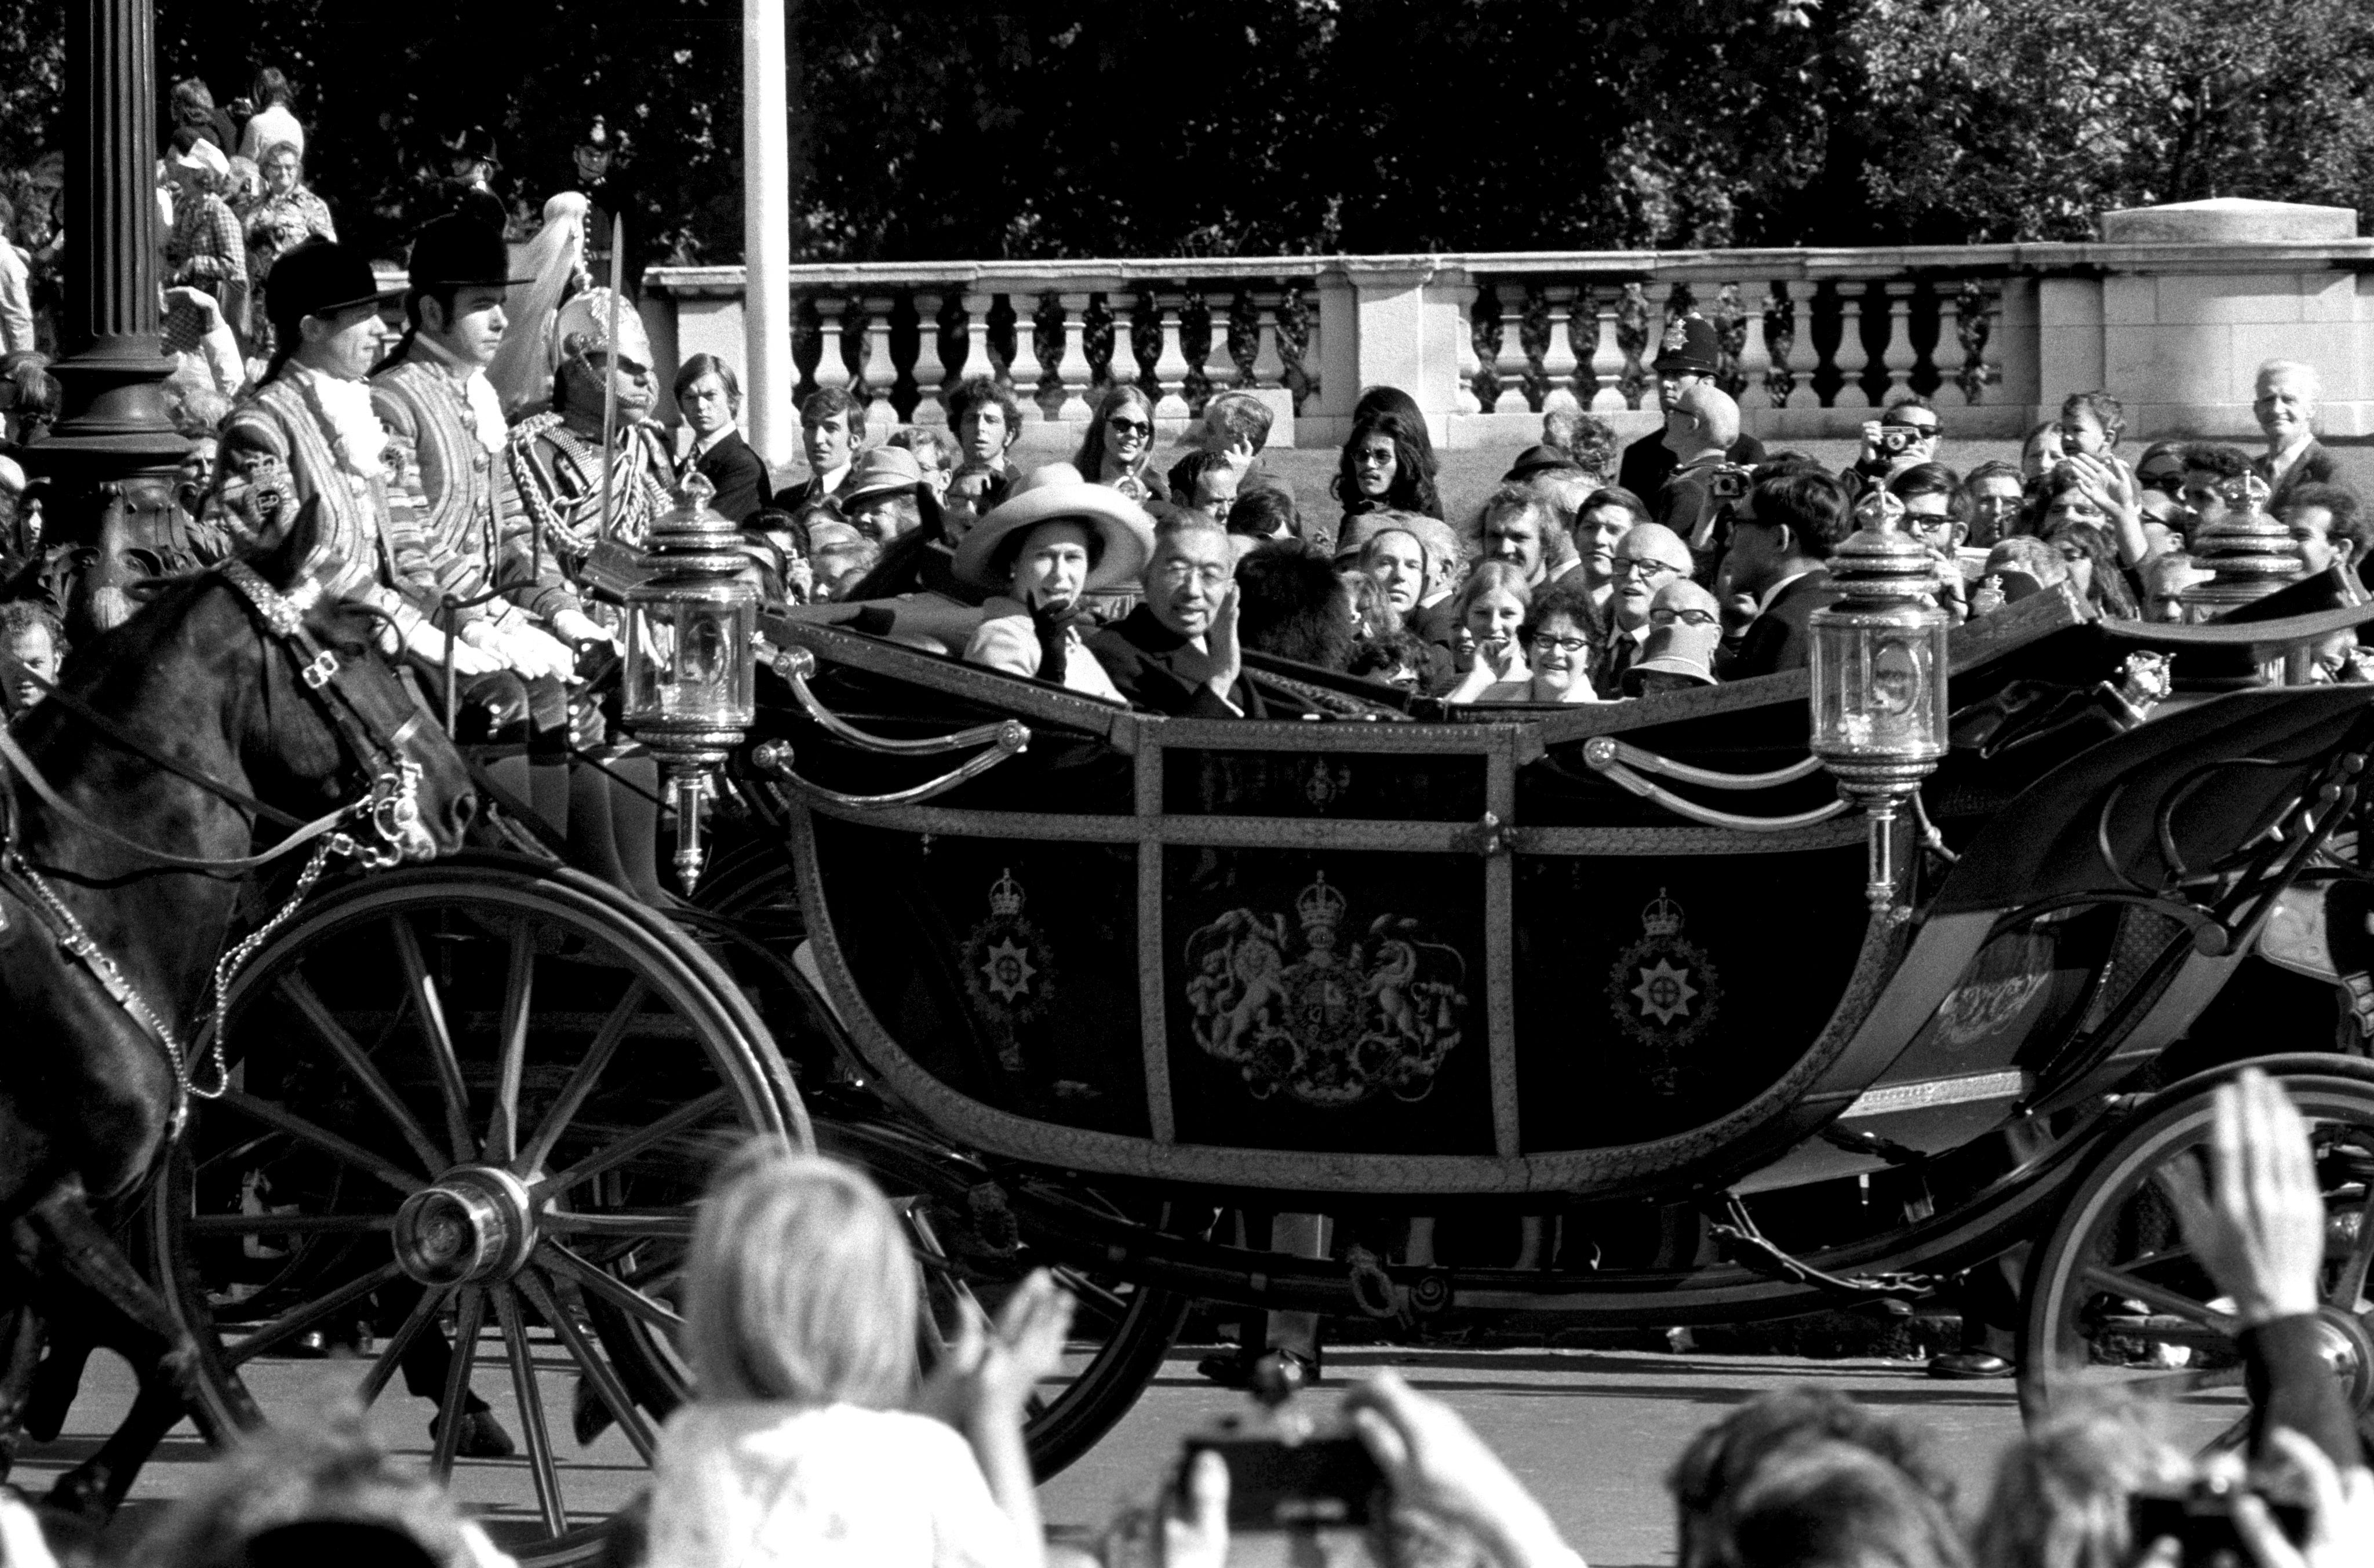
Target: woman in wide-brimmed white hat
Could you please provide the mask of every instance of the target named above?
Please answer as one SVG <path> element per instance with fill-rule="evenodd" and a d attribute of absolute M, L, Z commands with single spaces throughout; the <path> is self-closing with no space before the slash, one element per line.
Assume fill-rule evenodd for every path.
<path fill-rule="evenodd" d="M 1028 474 L 1010 497 L 967 532 L 955 553 L 954 574 L 958 579 L 992 591 L 981 623 L 963 652 L 966 661 L 1059 684 L 1073 691 L 1120 704 L 1124 699 L 1084 641 L 1078 625 L 1085 594 L 1135 580 L 1153 548 L 1153 521 L 1142 508 L 1112 487 L 1090 484 L 1069 463 L 1054 463 Z"/>

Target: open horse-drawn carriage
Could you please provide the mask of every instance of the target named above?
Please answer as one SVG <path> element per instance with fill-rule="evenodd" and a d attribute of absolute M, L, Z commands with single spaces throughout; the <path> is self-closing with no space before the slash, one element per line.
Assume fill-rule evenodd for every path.
<path fill-rule="evenodd" d="M 2360 1317 L 2374 1234 L 2374 1070 L 2337 1047 L 2366 987 L 2360 784 L 2374 733 L 2374 687 L 2246 684 L 2257 662 L 2374 613 L 2255 606 L 2241 625 L 2107 625 L 2058 589 L 1938 638 L 1944 755 L 1859 810 L 1808 746 L 1823 705 L 1804 672 L 1607 706 L 1422 711 L 1383 689 L 1283 665 L 1256 672 L 1308 716 L 1259 721 L 1149 717 L 857 629 L 842 608 L 759 615 L 755 721 L 718 774 L 720 851 L 694 902 L 653 909 L 563 866 L 473 855 L 353 879 L 307 901 L 247 957 L 219 1013 L 231 1082 L 174 1147 L 142 1223 L 153 1279 L 198 1350 L 198 1417 L 222 1433 L 351 1390 L 432 1419 L 435 1463 L 469 1459 L 484 1387 L 518 1428 L 543 1524 L 511 1544 L 532 1560 L 582 1557 L 684 1388 L 673 1277 L 708 1160 L 726 1139 L 763 1130 L 864 1162 L 902 1205 L 930 1282 L 927 1347 L 963 1306 L 1048 1265 L 1081 1297 L 1075 1363 L 1032 1413 L 1033 1452 L 1049 1470 L 1085 1452 L 1134 1401 L 1197 1300 L 1422 1321 L 1454 1314 L 1536 1314 L 1602 1326 L 1727 1321 L 1932 1292 L 1947 1275 L 2030 1242 L 2020 1369 L 2031 1406 L 2092 1363 L 2151 1363 L 2168 1391 L 2239 1383 L 2227 1315 L 2173 1235 L 2152 1173 L 2205 1139 L 2206 1084 L 2230 1061 L 2268 1056 L 2311 1120 L 2335 1219 L 2329 1330 L 2363 1410 L 2374 1404 L 2374 1349 Z M 2326 982 L 2324 1024 L 2293 1038 L 2236 996 L 2279 989 L 2269 955 Z M 2133 654 L 2156 649 L 2235 689 L 2139 703 L 2117 689 Z M 1262 1216 L 1325 1213 L 1338 1239 L 1325 1258 L 1260 1246 Z M 300 1347 L 345 1344 L 358 1360 L 299 1361 Z"/>

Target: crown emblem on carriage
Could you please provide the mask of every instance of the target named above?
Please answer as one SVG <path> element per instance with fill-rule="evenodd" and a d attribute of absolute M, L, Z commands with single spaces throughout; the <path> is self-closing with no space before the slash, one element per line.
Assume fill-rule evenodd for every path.
<path fill-rule="evenodd" d="M 1023 888 L 1012 876 L 1010 868 L 1002 869 L 1001 878 L 992 885 L 988 896 L 993 918 L 1008 919 L 1019 916 L 1025 906 L 1027 895 Z"/>
<path fill-rule="evenodd" d="M 1324 872 L 1320 872 L 1314 882 L 1298 896 L 1296 909 L 1306 939 L 1318 945 L 1322 936 L 1331 943 L 1346 910 L 1347 902 L 1344 895 L 1325 883 Z"/>
<path fill-rule="evenodd" d="M 1663 938 L 1675 936 L 1683 929 L 1685 915 L 1681 907 L 1667 896 L 1665 889 L 1661 887 L 1659 895 L 1643 908 L 1642 922 L 1645 934 L 1651 938 Z"/>
<path fill-rule="evenodd" d="M 1292 917 L 1301 927 L 1299 951 L 1284 910 L 1228 909 L 1188 937 L 1186 996 L 1196 1042 L 1207 1056 L 1226 1065 L 1256 1101 L 1277 1095 L 1322 1109 L 1348 1108 L 1384 1095 L 1411 1103 L 1428 1097 L 1444 1063 L 1465 1035 L 1465 960 L 1455 946 L 1437 939 L 1423 921 L 1395 913 L 1364 910 L 1354 919 L 1350 898 L 1322 872 L 1293 899 Z"/>

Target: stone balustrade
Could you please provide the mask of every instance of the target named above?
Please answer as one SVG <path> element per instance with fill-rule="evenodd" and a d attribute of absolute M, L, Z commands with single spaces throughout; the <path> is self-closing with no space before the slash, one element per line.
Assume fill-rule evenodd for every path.
<path fill-rule="evenodd" d="M 1572 406 L 1609 419 L 1627 439 L 1659 422 L 1651 367 L 1668 321 L 1693 310 L 1713 324 L 1725 355 L 1720 376 L 1756 433 L 1780 440 L 1849 437 L 1903 391 L 1927 395 L 1957 436 L 2016 438 L 2074 391 L 2105 388 L 2126 403 L 2134 434 L 2252 437 L 2251 373 L 2266 357 L 2306 359 L 2324 374 L 2326 434 L 2374 433 L 2374 240 L 2357 239 L 2352 211 L 2220 200 L 2104 216 L 2104 242 L 1939 247 L 807 265 L 789 268 L 799 395 L 840 386 L 864 404 L 868 433 L 946 422 L 946 395 L 963 377 L 991 372 L 1016 388 L 1042 451 L 1074 438 L 1114 379 L 1144 387 L 1166 432 L 1184 428 L 1216 391 L 1248 389 L 1272 404 L 1279 444 L 1332 445 L 1346 438 L 1360 390 L 1391 383 L 1416 397 L 1438 443 L 1456 448 L 1530 442 L 1545 411 Z M 741 267 L 652 267 L 642 308 L 664 376 L 696 351 L 744 363 Z"/>
<path fill-rule="evenodd" d="M 843 388 L 865 407 L 868 432 L 886 432 L 900 424 L 946 424 L 946 395 L 960 380 L 986 371 L 1013 386 L 1025 407 L 1025 422 L 1085 427 L 1098 397 L 1117 379 L 1145 388 L 1162 428 L 1184 428 L 1216 391 L 1257 391 L 1288 428 L 1319 389 L 1319 272 L 1293 260 L 1188 262 L 816 266 L 792 268 L 793 357 L 800 399 L 821 388 Z M 646 292 L 673 306 L 652 334 L 662 356 L 712 352 L 737 363 L 742 359 L 742 268 L 652 268 Z"/>

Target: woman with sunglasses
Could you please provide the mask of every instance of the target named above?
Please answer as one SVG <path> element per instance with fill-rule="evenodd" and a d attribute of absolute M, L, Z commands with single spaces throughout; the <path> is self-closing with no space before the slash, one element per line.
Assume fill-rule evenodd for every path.
<path fill-rule="evenodd" d="M 1100 398 L 1073 464 L 1089 482 L 1112 487 L 1142 506 L 1150 501 L 1167 503 L 1171 499 L 1166 480 L 1151 462 L 1154 431 L 1152 404 L 1143 391 L 1133 383 L 1115 381 Z"/>

